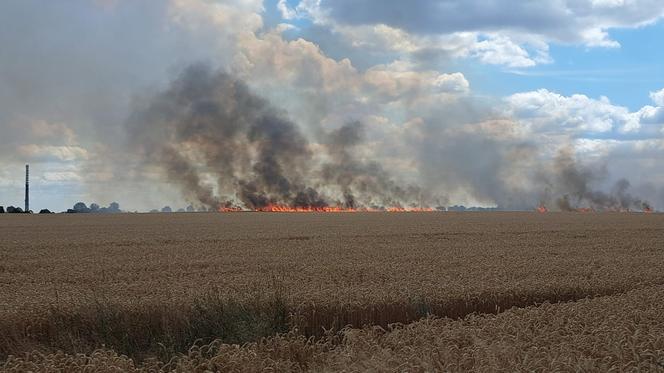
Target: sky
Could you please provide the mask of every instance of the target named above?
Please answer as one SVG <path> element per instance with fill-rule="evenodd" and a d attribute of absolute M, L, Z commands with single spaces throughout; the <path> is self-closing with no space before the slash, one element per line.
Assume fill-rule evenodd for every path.
<path fill-rule="evenodd" d="M 523 208 L 536 205 L 552 190 L 562 193 L 571 186 L 555 181 L 555 161 L 564 152 L 571 152 L 596 189 L 610 192 L 616 180 L 629 179 L 630 191 L 664 210 L 664 41 L 664 3 L 658 0 L 554 0 L 550 1 L 468 0 L 398 0 L 77 0 L 58 2 L 43 0 L 5 0 L 0 5 L 0 205 L 23 205 L 23 165 L 32 165 L 32 209 L 65 210 L 78 201 L 106 205 L 116 200 L 124 209 L 144 211 L 168 205 L 177 208 L 199 203 L 156 163 L 146 164 L 145 147 L 135 145 L 137 112 L 173 82 L 189 65 L 204 64 L 244 81 L 250 90 L 300 127 L 314 149 L 324 143 L 324 135 L 351 122 L 363 123 L 367 139 L 356 156 L 381 165 L 398 179 L 441 197 L 442 203 Z M 167 129 L 151 126 L 154 136 L 172 140 Z"/>

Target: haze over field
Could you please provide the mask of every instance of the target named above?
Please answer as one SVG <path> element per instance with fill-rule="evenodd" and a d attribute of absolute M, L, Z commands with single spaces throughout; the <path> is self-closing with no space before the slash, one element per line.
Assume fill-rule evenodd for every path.
<path fill-rule="evenodd" d="M 33 176 L 32 206 L 64 211 L 78 201 L 94 201 L 104 206 L 117 200 L 125 210 L 148 210 L 166 205 L 212 209 L 240 207 L 254 209 L 272 205 L 335 207 L 433 207 L 459 204 L 530 210 L 542 204 L 553 211 L 589 208 L 608 210 L 664 209 L 664 73 L 661 67 L 664 5 L 657 1 L 556 1 L 545 3 L 501 1 L 416 1 L 403 10 L 400 1 L 256 0 L 73 1 L 65 3 L 32 0 L 8 0 L 0 6 L 0 205 L 22 205 L 23 164 L 31 163 Z"/>

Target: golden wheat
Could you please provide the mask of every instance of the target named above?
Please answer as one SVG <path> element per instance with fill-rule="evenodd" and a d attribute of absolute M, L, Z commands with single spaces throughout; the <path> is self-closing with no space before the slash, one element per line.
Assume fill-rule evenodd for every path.
<path fill-rule="evenodd" d="M 391 325 L 388 330 L 378 327 L 345 330 L 318 340 L 308 339 L 294 332 L 239 346 L 216 342 L 206 345 L 198 345 L 166 362 L 150 360 L 138 366 L 129 358 L 105 349 L 95 351 L 88 355 L 59 353 L 45 354 L 35 352 L 9 358 L 2 369 L 7 372 L 40 371 L 57 372 L 61 371 L 194 372 L 220 371 L 229 372 L 286 371 L 310 371 L 314 372 L 337 371 L 357 372 L 374 371 L 406 371 L 411 372 L 444 371 L 456 372 L 531 371 L 643 372 L 664 370 L 664 286 L 653 286 L 617 295 L 586 299 L 575 302 L 552 304 L 546 303 L 538 307 L 514 308 L 497 315 L 471 315 L 461 320 L 443 319 L 430 317 L 407 325 Z"/>
<path fill-rule="evenodd" d="M 663 215 L 651 214 L 422 213 L 418 214 L 275 214 L 243 213 L 93 216 L 25 216 L 0 218 L 0 344 L 0 359 L 38 349 L 42 359 L 65 359 L 100 367 L 113 359 L 130 360 L 105 349 L 89 355 L 48 354 L 57 350 L 88 353 L 104 344 L 143 362 L 154 356 L 164 361 L 187 348 L 199 337 L 204 344 L 218 337 L 224 341 L 241 343 L 293 329 L 305 339 L 271 339 L 285 351 L 298 350 L 297 354 L 316 356 L 333 348 L 331 342 L 307 343 L 308 336 L 323 337 L 324 328 L 371 325 L 387 328 L 390 323 L 409 323 L 430 314 L 442 317 L 460 318 L 473 313 L 497 313 L 510 308 L 614 294 L 664 284 Z M 317 357 L 301 365 L 301 357 L 280 361 L 280 368 L 292 370 L 316 365 Z M 239 356 L 253 356 L 255 350 L 225 346 Z M 23 359 L 9 361 L 35 362 L 31 354 Z M 325 354 L 324 366 L 334 367 Z"/>

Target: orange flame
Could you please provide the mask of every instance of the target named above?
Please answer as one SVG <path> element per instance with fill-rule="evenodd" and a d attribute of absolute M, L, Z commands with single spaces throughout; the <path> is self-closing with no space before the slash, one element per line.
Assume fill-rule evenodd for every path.
<path fill-rule="evenodd" d="M 537 212 L 542 213 L 547 213 L 548 211 L 548 210 L 545 205 L 541 204 L 543 205 L 538 206 L 536 209 Z"/>
<path fill-rule="evenodd" d="M 242 212 L 243 210 L 239 207 L 220 207 L 218 210 L 218 212 Z"/>
<path fill-rule="evenodd" d="M 297 206 L 297 207 L 280 204 L 271 204 L 266 206 L 257 208 L 252 210 L 245 210 L 239 207 L 221 207 L 217 210 L 223 213 L 247 211 L 264 212 L 297 213 L 310 213 L 315 212 L 338 213 L 367 212 L 378 212 L 382 211 L 387 212 L 432 212 L 434 209 L 427 207 L 408 208 L 398 207 L 392 207 L 384 209 L 378 209 L 359 207 L 361 208 L 349 208 L 341 206 Z"/>
<path fill-rule="evenodd" d="M 347 208 L 336 206 L 304 206 L 294 207 L 285 205 L 275 204 L 271 204 L 264 207 L 258 208 L 254 211 L 263 212 L 353 212 L 358 211 L 355 209 Z"/>

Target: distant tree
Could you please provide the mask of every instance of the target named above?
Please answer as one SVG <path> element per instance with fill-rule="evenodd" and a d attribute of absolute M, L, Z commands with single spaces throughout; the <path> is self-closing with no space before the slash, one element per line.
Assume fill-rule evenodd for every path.
<path fill-rule="evenodd" d="M 99 212 L 100 208 L 100 206 L 96 203 L 92 203 L 90 206 L 90 212 L 95 213 Z"/>
<path fill-rule="evenodd" d="M 195 212 L 195 208 L 191 205 L 189 205 L 186 209 L 187 212 Z"/>
<path fill-rule="evenodd" d="M 41 209 L 43 210 L 40 210 L 39 214 L 51 214 L 52 212 L 50 210 L 46 209 Z"/>
<path fill-rule="evenodd" d="M 161 209 L 162 214 L 163 213 L 171 213 L 172 211 L 171 207 L 170 206 L 166 206 Z"/>
<path fill-rule="evenodd" d="M 4 213 L 3 214 L 5 213 L 5 210 L 3 206 L 0 206 L 0 213 Z"/>
<path fill-rule="evenodd" d="M 90 211 L 91 210 L 87 207 L 85 203 L 81 202 L 77 202 L 73 207 L 73 210 L 77 213 L 89 213 Z"/>
<path fill-rule="evenodd" d="M 159 210 L 155 209 L 153 209 L 148 212 L 152 213 L 159 213 Z"/>
<path fill-rule="evenodd" d="M 185 211 L 185 209 L 181 208 L 176 211 L 179 213 L 184 213 Z"/>
<path fill-rule="evenodd" d="M 23 213 L 23 210 L 19 207 L 18 207 L 11 206 L 7 207 L 7 213 Z"/>
<path fill-rule="evenodd" d="M 121 212 L 119 203 L 115 202 L 111 202 L 108 208 L 108 212 L 113 213 L 117 213 Z"/>

